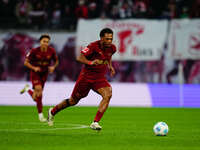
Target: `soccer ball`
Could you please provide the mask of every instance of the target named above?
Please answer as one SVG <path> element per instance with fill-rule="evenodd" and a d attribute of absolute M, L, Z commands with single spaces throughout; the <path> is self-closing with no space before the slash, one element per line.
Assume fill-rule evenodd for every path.
<path fill-rule="evenodd" d="M 164 122 L 159 122 L 155 124 L 153 128 L 153 130 L 155 134 L 155 135 L 160 136 L 166 136 L 167 135 L 169 130 L 168 125 Z"/>

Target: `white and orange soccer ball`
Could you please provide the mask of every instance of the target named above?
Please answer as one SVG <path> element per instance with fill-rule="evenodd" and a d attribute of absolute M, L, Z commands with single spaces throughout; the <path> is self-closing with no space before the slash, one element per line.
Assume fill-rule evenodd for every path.
<path fill-rule="evenodd" d="M 169 129 L 168 125 L 164 122 L 158 122 L 154 125 L 153 130 L 155 134 L 155 135 L 160 136 L 166 136 L 168 134 L 169 130 Z"/>

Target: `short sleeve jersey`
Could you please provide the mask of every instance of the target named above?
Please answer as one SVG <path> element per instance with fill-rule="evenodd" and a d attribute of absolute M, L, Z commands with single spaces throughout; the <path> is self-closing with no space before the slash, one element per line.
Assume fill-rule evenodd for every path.
<path fill-rule="evenodd" d="M 48 71 L 48 66 L 50 66 L 53 60 L 55 62 L 58 58 L 56 54 L 56 53 L 55 49 L 49 46 L 48 47 L 47 51 L 43 52 L 40 49 L 40 47 L 35 48 L 31 49 L 29 53 L 26 56 L 26 57 L 32 65 L 36 66 L 41 67 L 42 71 L 43 72 Z"/>
<path fill-rule="evenodd" d="M 100 41 L 96 41 L 94 42 L 89 44 L 85 49 L 81 50 L 81 52 L 87 59 L 92 61 L 93 60 L 98 59 L 102 62 L 101 63 L 100 65 L 84 65 L 82 72 L 85 75 L 90 78 L 95 79 L 101 78 L 105 78 L 105 75 L 107 70 L 107 66 L 112 56 L 116 51 L 116 46 L 113 44 L 110 45 L 112 46 L 105 48 L 101 48 Z"/>

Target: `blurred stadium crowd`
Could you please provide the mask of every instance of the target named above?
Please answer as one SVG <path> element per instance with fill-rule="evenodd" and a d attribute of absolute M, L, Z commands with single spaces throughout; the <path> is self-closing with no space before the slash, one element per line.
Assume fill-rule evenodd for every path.
<path fill-rule="evenodd" d="M 121 0 L 18 0 L 14 1 L 10 0 L 0 0 L 0 30 L 8 29 L 6 30 L 15 29 L 13 30 L 23 29 L 27 29 L 31 31 L 39 31 L 45 29 L 59 31 L 60 29 L 66 31 L 76 32 L 76 26 L 79 18 L 90 19 L 100 18 L 103 19 L 107 18 L 112 19 L 144 18 L 151 19 L 163 19 L 186 18 L 200 18 L 200 0 Z M 165 59 L 164 56 L 158 61 L 126 61 L 122 62 L 114 61 L 113 63 L 117 73 L 113 79 L 108 79 L 117 82 L 134 82 L 167 83 L 174 83 L 172 78 L 178 75 L 178 64 L 183 64 L 183 75 L 185 83 L 200 83 L 200 79 L 199 75 L 200 65 L 199 61 L 193 60 L 172 61 L 173 67 L 167 71 L 165 67 Z M 34 38 L 27 34 L 18 33 L 12 34 L 8 33 L 7 37 L 1 41 L 0 54 L 0 80 L 8 81 L 15 80 L 20 81 L 29 80 L 28 71 L 23 65 L 24 57 L 28 50 L 38 43 L 37 39 Z M 59 66 L 56 70 L 54 75 L 49 78 L 50 81 L 62 81 L 64 80 L 75 81 L 82 66 L 75 61 L 75 37 L 71 37 L 66 42 L 63 47 L 58 53 L 60 62 Z"/>
<path fill-rule="evenodd" d="M 113 61 L 113 65 L 116 70 L 116 75 L 111 79 L 108 73 L 108 80 L 116 82 L 121 82 L 144 83 L 179 83 L 179 64 L 182 64 L 183 68 L 183 82 L 188 83 L 200 83 L 200 60 L 174 60 L 167 58 L 163 56 L 160 60 L 150 61 Z M 29 81 L 29 71 L 24 65 L 24 59 L 27 52 L 33 47 L 39 44 L 38 39 L 27 33 L 7 33 L 2 41 L 2 44 L 0 48 L 0 81 Z M 76 81 L 76 80 L 81 69 L 81 65 L 75 61 L 75 56 L 76 47 L 75 45 L 76 39 L 75 35 L 68 37 L 60 48 L 58 48 L 58 43 L 54 41 L 51 41 L 51 46 L 55 48 L 57 52 L 59 59 L 59 66 L 56 68 L 55 73 L 48 78 L 49 81 Z M 166 63 L 171 63 L 170 67 L 167 67 Z"/>
<path fill-rule="evenodd" d="M 15 28 L 42 29 L 55 29 L 76 30 L 76 25 L 79 18 L 91 19 L 98 18 L 122 19 L 133 18 L 150 18 L 163 19 L 183 18 L 187 17 L 194 18 L 199 18 L 200 14 L 200 0 L 18 0 L 14 1 L 10 0 L 0 0 L 0 28 Z"/>

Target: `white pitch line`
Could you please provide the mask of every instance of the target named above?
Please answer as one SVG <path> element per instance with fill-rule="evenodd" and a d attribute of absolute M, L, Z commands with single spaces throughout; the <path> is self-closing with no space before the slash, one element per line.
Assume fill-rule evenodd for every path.
<path fill-rule="evenodd" d="M 75 127 L 67 127 L 57 128 L 59 127 L 53 128 L 54 127 L 50 128 L 34 128 L 36 129 L 31 128 L 17 129 L 5 129 L 7 128 L 1 129 L 0 127 L 0 131 L 13 132 L 28 131 L 48 131 L 63 130 L 67 130 L 78 129 L 87 128 L 90 126 L 78 124 L 73 124 L 61 123 L 57 122 L 56 125 L 56 126 L 58 125 L 73 126 Z M 0 124 L 5 124 L 20 125 L 40 125 L 44 126 L 44 124 L 43 123 L 29 122 L 26 123 L 22 122 L 24 123 L 20 122 L 12 122 L 14 123 L 8 122 L 0 122 Z M 45 125 L 48 127 L 49 127 L 46 123 Z"/>
<path fill-rule="evenodd" d="M 0 122 L 0 124 L 13 124 L 11 125 L 15 124 L 20 125 L 26 125 L 24 124 L 31 125 L 37 125 L 42 126 L 40 125 L 45 125 L 48 123 L 46 122 L 41 123 L 43 122 Z M 66 125 L 70 126 L 68 125 L 73 126 L 82 126 L 82 124 L 76 124 L 61 122 L 55 122 L 56 125 Z M 85 126 L 87 126 L 86 124 Z"/>

